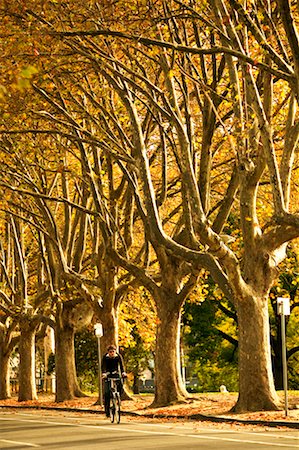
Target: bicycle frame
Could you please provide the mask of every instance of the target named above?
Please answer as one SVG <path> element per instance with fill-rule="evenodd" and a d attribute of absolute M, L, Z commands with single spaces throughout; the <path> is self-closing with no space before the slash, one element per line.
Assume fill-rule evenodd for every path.
<path fill-rule="evenodd" d="M 118 392 L 117 389 L 118 387 L 117 382 L 122 381 L 122 379 L 118 377 L 116 378 L 108 377 L 107 380 L 108 380 L 110 392 L 113 393 Z"/>

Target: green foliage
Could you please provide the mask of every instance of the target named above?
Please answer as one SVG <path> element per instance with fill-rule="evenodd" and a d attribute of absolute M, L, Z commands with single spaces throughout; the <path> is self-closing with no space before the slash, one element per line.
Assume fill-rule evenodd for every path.
<path fill-rule="evenodd" d="M 198 389 L 202 392 L 218 392 L 221 385 L 225 385 L 228 391 L 233 392 L 238 392 L 238 370 L 236 364 L 222 362 L 218 363 L 217 361 L 209 361 L 202 366 L 198 360 L 194 367 L 194 371 L 196 374 L 200 388 Z"/>
<path fill-rule="evenodd" d="M 298 389 L 299 383 L 298 379 L 299 367 L 299 349 L 298 345 L 299 333 L 299 303 L 298 299 L 299 285 L 299 270 L 298 249 L 295 242 L 289 246 L 287 252 L 287 257 L 281 266 L 281 272 L 274 286 L 272 287 L 270 295 L 270 314 L 271 336 L 272 351 L 275 381 L 277 389 L 282 389 L 282 381 L 281 338 L 280 317 L 277 313 L 277 297 L 286 297 L 290 298 L 291 314 L 286 319 L 286 340 L 288 359 L 288 384 L 291 389 Z"/>
<path fill-rule="evenodd" d="M 219 391 L 220 385 L 225 384 L 229 390 L 237 390 L 237 380 L 238 376 L 236 354 L 237 339 L 235 340 L 236 332 L 235 313 L 230 304 L 222 297 L 220 297 L 217 289 L 210 277 L 206 277 L 204 281 L 205 291 L 205 300 L 198 302 L 198 295 L 195 291 L 190 300 L 186 302 L 182 317 L 183 329 L 183 343 L 186 356 L 187 378 L 198 378 L 201 391 Z M 204 288 L 201 284 L 199 299 Z"/>
<path fill-rule="evenodd" d="M 136 377 L 140 377 L 143 371 L 149 367 L 149 363 L 152 357 L 152 352 L 146 348 L 144 341 L 138 331 L 136 324 L 131 328 L 131 336 L 134 340 L 134 344 L 123 348 L 123 355 L 125 360 L 126 368 L 127 372 L 132 373 Z"/>
<path fill-rule="evenodd" d="M 119 321 L 119 333 L 120 337 L 119 342 L 121 352 L 125 363 L 126 371 L 135 377 L 139 377 L 145 369 L 149 367 L 149 362 L 152 358 L 152 353 L 155 340 L 155 328 L 156 324 L 155 315 L 152 305 L 147 293 L 144 289 L 140 289 L 135 295 L 128 296 L 125 302 L 121 305 Z M 80 385 L 85 391 L 92 392 L 97 390 L 98 380 L 98 355 L 97 340 L 92 331 L 88 329 L 76 333 L 75 338 L 75 349 L 77 374 Z"/>
<path fill-rule="evenodd" d="M 91 329 L 85 329 L 75 334 L 75 349 L 76 367 L 78 380 L 80 387 L 84 392 L 93 393 L 98 391 L 98 346 L 97 339 Z"/>
<path fill-rule="evenodd" d="M 78 375 L 78 380 L 80 388 L 85 392 L 92 394 L 97 393 L 98 391 L 98 372 L 93 370 L 88 370 L 79 376 Z"/>
<path fill-rule="evenodd" d="M 288 361 L 288 388 L 292 390 L 299 390 L 299 376 L 298 378 L 299 370 L 299 358 L 297 355 L 293 355 Z"/>
<path fill-rule="evenodd" d="M 98 373 L 98 356 L 97 339 L 90 329 L 86 329 L 75 334 L 75 350 L 76 366 L 78 378 L 85 376 L 90 377 L 89 373 L 94 373 L 96 378 Z"/>
<path fill-rule="evenodd" d="M 134 295 L 129 295 L 126 300 L 121 306 L 120 315 L 120 342 L 127 372 L 132 373 L 134 377 L 139 377 L 145 369 L 147 369 L 152 358 L 155 342 L 156 317 L 153 305 L 149 296 L 146 290 L 142 288 Z"/>
<path fill-rule="evenodd" d="M 185 345 L 190 349 L 188 353 L 189 359 L 190 361 L 194 361 L 200 359 L 201 363 L 205 363 L 210 359 L 216 348 L 218 348 L 222 340 L 220 336 L 212 325 L 216 323 L 216 307 L 209 301 L 207 300 L 199 304 L 196 304 L 187 302 L 184 308 L 183 318 L 182 320 L 184 325 L 183 332 Z"/>
<path fill-rule="evenodd" d="M 48 364 L 47 375 L 52 375 L 55 370 L 55 355 L 54 353 L 50 353 L 49 357 L 48 358 Z"/>
<path fill-rule="evenodd" d="M 31 84 L 31 80 L 34 75 L 38 73 L 38 72 L 37 68 L 31 65 L 24 67 L 20 72 L 18 77 L 17 78 L 17 88 L 21 90 L 27 89 L 30 88 Z"/>

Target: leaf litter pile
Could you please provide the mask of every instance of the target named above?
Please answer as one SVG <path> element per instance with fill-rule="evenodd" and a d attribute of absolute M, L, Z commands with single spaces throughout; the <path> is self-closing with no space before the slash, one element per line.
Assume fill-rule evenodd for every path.
<path fill-rule="evenodd" d="M 165 407 L 154 408 L 150 407 L 153 400 L 153 395 L 133 395 L 130 400 L 126 400 L 122 401 L 122 410 L 125 412 L 134 413 L 133 420 L 145 418 L 156 420 L 178 420 L 192 418 L 196 415 L 210 416 L 214 416 L 233 419 L 237 421 L 255 420 L 260 421 L 298 422 L 299 428 L 299 392 L 289 392 L 288 403 L 288 413 L 286 418 L 285 410 L 277 411 L 265 411 L 246 413 L 243 414 L 231 412 L 231 409 L 237 401 L 237 393 L 213 393 L 193 394 L 188 402 Z M 18 402 L 16 396 L 6 400 L 0 400 L 0 407 L 12 406 L 34 407 L 61 408 L 63 411 L 66 408 L 82 409 L 85 413 L 88 410 L 103 412 L 103 408 L 95 403 L 98 401 L 96 396 L 83 397 L 58 403 L 55 403 L 55 399 L 54 395 L 40 393 L 38 400 L 22 402 Z M 284 398 L 284 393 L 281 391 L 282 405 Z M 217 425 L 221 428 L 221 422 Z"/>

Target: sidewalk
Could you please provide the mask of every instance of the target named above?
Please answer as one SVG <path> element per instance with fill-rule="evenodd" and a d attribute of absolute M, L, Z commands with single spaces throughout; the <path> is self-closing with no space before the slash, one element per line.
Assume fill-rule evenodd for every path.
<path fill-rule="evenodd" d="M 237 398 L 237 394 L 233 393 L 210 393 L 206 394 L 195 394 L 193 402 L 161 408 L 151 408 L 151 403 L 153 399 L 152 395 L 145 396 L 141 395 L 132 397 L 132 400 L 127 400 L 122 402 L 122 414 L 137 418 L 161 420 L 180 420 L 205 421 L 217 423 L 228 423 L 238 425 L 256 425 L 270 427 L 283 427 L 299 429 L 299 393 L 290 396 L 289 401 L 289 408 L 287 417 L 284 411 L 267 411 L 242 414 L 231 413 L 230 410 Z M 16 398 L 5 400 L 0 400 L 0 408 L 13 408 L 17 409 L 21 408 L 76 412 L 80 413 L 103 414 L 103 407 L 96 405 L 97 397 L 87 397 L 66 401 L 62 403 L 55 403 L 53 395 L 42 394 L 37 401 L 18 402 Z"/>

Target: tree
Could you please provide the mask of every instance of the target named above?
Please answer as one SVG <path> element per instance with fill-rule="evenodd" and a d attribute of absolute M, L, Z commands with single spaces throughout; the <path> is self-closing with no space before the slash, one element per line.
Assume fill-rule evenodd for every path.
<path fill-rule="evenodd" d="M 75 383 L 73 352 L 65 353 L 63 343 L 67 340 L 69 346 L 71 337 L 65 335 L 72 327 L 75 332 L 74 318 L 78 309 L 79 300 L 76 291 L 80 291 L 82 303 L 87 301 L 104 326 L 103 348 L 112 342 L 117 344 L 117 316 L 119 304 L 126 288 L 125 276 L 119 290 L 116 289 L 117 269 L 109 257 L 104 239 L 101 233 L 101 222 L 98 218 L 101 213 L 101 205 L 97 204 L 98 212 L 94 210 L 86 179 L 84 157 L 81 166 L 73 155 L 77 151 L 84 156 L 85 149 L 77 143 L 81 140 L 75 140 L 68 156 L 66 150 L 68 143 L 68 138 L 61 136 L 56 137 L 56 132 L 45 133 L 48 137 L 43 139 L 43 131 L 40 127 L 43 122 L 43 111 L 36 118 L 30 117 L 30 133 L 34 140 L 20 130 L 13 134 L 22 136 L 22 138 L 3 138 L 3 150 L 10 160 L 10 166 L 3 159 L 3 164 L 7 169 L 1 181 L 8 191 L 13 190 L 21 203 L 25 200 L 31 207 L 22 210 L 27 221 L 35 230 L 41 256 L 41 278 L 46 278 L 53 307 L 56 316 L 54 322 L 52 317 L 51 325 L 56 328 L 57 346 L 56 356 L 57 380 L 56 398 L 60 401 L 76 394 L 81 395 L 80 389 Z M 35 88 L 40 95 L 37 100 L 33 95 L 28 93 L 30 84 L 26 84 L 22 93 L 27 107 L 43 108 L 45 101 L 51 99 L 41 89 Z M 60 83 L 56 86 L 54 78 L 50 84 L 54 101 L 59 101 L 64 97 L 59 93 Z M 24 147 L 33 140 L 36 148 L 28 155 Z M 107 165 L 100 164 L 105 174 L 110 172 L 108 160 Z M 70 305 L 74 306 L 74 315 L 70 314 Z M 82 304 L 82 309 L 87 312 L 89 306 Z M 113 198 L 111 198 L 110 213 L 112 216 Z M 77 298 L 75 302 L 69 302 L 72 296 Z M 79 314 L 82 325 L 83 317 Z M 114 195 L 112 185 L 110 192 Z M 97 168 L 99 162 L 95 158 Z M 77 172 L 82 170 L 82 176 Z M 103 296 L 105 302 L 100 301 Z M 86 317 L 90 317 L 90 310 Z"/>
<path fill-rule="evenodd" d="M 1 310 L 0 333 L 0 396 L 1 399 L 6 399 L 10 397 L 10 386 L 9 359 L 14 348 L 17 344 L 18 338 L 12 336 L 15 326 L 12 322 L 10 317 L 6 317 Z"/>
<path fill-rule="evenodd" d="M 10 397 L 10 384 L 9 359 L 18 341 L 18 337 L 13 335 L 17 327 L 17 322 L 13 317 L 14 312 L 11 308 L 12 304 L 12 273 L 14 272 L 12 261 L 13 246 L 10 238 L 10 228 L 6 221 L 1 221 L 1 267 L 0 272 L 1 276 L 0 305 L 0 339 L 1 343 L 0 348 L 0 398 L 5 399 Z"/>
<path fill-rule="evenodd" d="M 69 105 L 70 101 L 88 117 L 93 117 L 82 101 L 92 100 L 93 92 L 86 89 L 95 81 L 90 77 L 88 86 L 83 88 L 84 97 L 79 97 L 60 82 L 57 76 L 57 85 L 59 89 L 59 103 L 56 99 L 57 91 L 49 92 L 35 84 L 35 90 L 55 109 L 57 116 L 52 120 L 57 123 L 62 123 L 58 116 L 62 116 L 72 131 L 78 145 L 83 171 L 89 183 L 97 216 L 101 219 L 98 222 L 103 236 L 102 245 L 98 250 L 103 250 L 103 258 L 96 248 L 94 254 L 99 268 L 105 266 L 110 268 L 104 277 L 104 270 L 99 270 L 98 282 L 101 286 L 104 299 L 104 307 L 109 315 L 114 315 L 119 301 L 115 302 L 116 291 L 114 287 L 115 281 L 116 265 L 121 265 L 141 283 L 145 283 L 157 302 L 160 322 L 158 329 L 158 340 L 156 356 L 158 361 L 160 354 L 160 363 L 157 361 L 157 373 L 158 385 L 157 402 L 163 404 L 179 399 L 186 395 L 181 380 L 177 364 L 178 358 L 178 336 L 180 320 L 180 308 L 190 289 L 196 281 L 196 275 L 190 270 L 186 264 L 167 254 L 154 243 L 161 272 L 161 286 L 155 282 L 154 278 L 147 276 L 146 271 L 148 250 L 146 245 L 142 251 L 145 255 L 145 268 L 140 268 L 134 263 L 116 252 L 115 237 L 116 233 L 114 229 L 118 224 L 114 211 L 116 194 L 120 195 L 124 192 L 121 202 L 125 199 L 126 210 L 124 215 L 130 219 L 133 187 L 128 181 L 127 173 L 123 174 L 123 178 L 126 182 L 121 182 L 116 190 L 113 185 L 115 183 L 112 173 L 117 172 L 115 163 L 110 162 L 111 157 L 107 151 L 101 155 L 95 148 L 89 157 L 90 144 L 98 145 L 98 140 L 92 139 L 87 146 L 78 130 L 78 118 Z M 129 228 L 124 221 L 123 230 L 124 234 L 123 243 L 129 248 L 130 232 Z M 58 254 L 59 267 L 65 272 L 64 258 L 57 242 L 55 250 Z M 169 355 L 169 367 L 165 366 L 164 361 L 165 345 L 170 346 L 166 350 Z M 105 339 L 116 327 L 108 326 L 108 333 L 104 332 Z M 90 102 L 93 111 L 95 102 L 97 107 L 101 105 L 94 100 Z M 119 137 L 129 143 L 124 134 L 117 133 Z M 66 92 L 68 96 L 68 102 L 62 99 Z M 115 111 L 111 111 L 110 116 L 114 121 Z M 55 229 L 53 229 L 52 239 L 56 239 Z M 116 324 L 115 318 L 111 318 L 110 324 Z M 107 109 L 106 103 L 103 99 L 103 107 Z M 145 224 L 145 231 L 148 236 L 147 224 Z M 137 258 L 135 252 L 132 258 Z M 121 129 L 116 120 L 115 124 Z M 68 278 L 72 275 L 68 271 Z M 95 242 L 98 237 L 95 233 Z M 126 248 L 121 244 L 126 253 Z M 185 278 L 185 286 L 182 285 Z M 107 254 L 110 258 L 105 258 Z M 124 185 L 125 189 L 121 190 Z"/>
<path fill-rule="evenodd" d="M 112 29 L 105 28 L 105 8 L 99 20 L 86 30 L 87 10 L 81 15 L 84 19 L 75 30 L 71 19 L 64 31 L 56 30 L 37 15 L 37 21 L 54 41 L 61 39 L 69 52 L 75 52 L 90 73 L 89 82 L 100 81 L 111 93 L 108 102 L 102 89 L 85 96 L 85 101 L 98 109 L 100 120 L 88 129 L 80 123 L 71 121 L 77 139 L 91 141 L 113 159 L 129 185 L 136 204 L 136 213 L 142 222 L 146 239 L 158 262 L 161 279 L 159 284 L 142 269 L 134 264 L 124 245 L 112 248 L 115 261 L 139 279 L 155 297 L 163 325 L 157 332 L 165 340 L 167 316 L 178 324 L 185 295 L 193 286 L 202 267 L 208 270 L 237 310 L 239 330 L 239 398 L 235 409 L 240 411 L 278 408 L 278 398 L 274 389 L 269 341 L 268 295 L 279 265 L 285 254 L 286 244 L 299 235 L 299 223 L 293 199 L 298 193 L 294 180 L 295 152 L 299 135 L 298 119 L 296 110 L 298 99 L 298 48 L 296 24 L 293 19 L 294 7 L 286 0 L 264 5 L 253 1 L 248 11 L 236 0 L 222 0 L 192 5 L 176 0 L 169 2 L 146 3 L 152 10 L 140 8 L 138 19 L 128 9 L 125 22 L 110 23 Z M 238 249 L 223 234 L 228 215 L 232 209 L 240 217 L 241 235 Z M 181 393 L 175 380 L 177 373 L 172 364 L 172 397 L 178 399 Z M 142 36 L 133 32 L 141 19 L 145 19 Z M 64 106 L 63 116 L 68 122 L 60 132 L 69 131 L 68 111 Z M 70 13 L 68 4 L 59 5 L 59 12 Z M 128 33 L 124 29 L 132 18 L 136 19 Z M 173 352 L 172 360 L 177 361 L 178 352 Z M 175 198 L 170 192 L 173 187 L 177 189 Z M 88 176 L 91 181 L 93 170 L 89 167 Z M 54 4 L 48 17 L 53 17 Z M 162 372 L 157 384 L 162 384 Z M 174 325 L 173 329 L 176 336 L 178 328 Z M 158 368 L 162 364 L 157 356 Z M 91 186 L 98 186 L 94 179 Z M 263 207 L 267 200 L 268 210 Z"/>
<path fill-rule="evenodd" d="M 22 221 L 12 215 L 6 215 L 6 224 L 4 227 L 3 239 L 1 243 L 1 260 L 2 284 L 0 293 L 1 299 L 1 309 L 4 314 L 4 319 L 1 325 L 1 338 L 2 342 L 1 357 L 1 395 L 5 398 L 9 396 L 9 358 L 13 350 L 17 343 L 20 356 L 19 389 L 19 400 L 22 401 L 36 399 L 35 370 L 35 334 L 41 322 L 41 315 L 33 307 L 30 303 L 36 301 L 41 301 L 47 294 L 39 284 L 40 290 L 34 296 L 34 290 L 37 286 L 29 279 L 33 276 L 31 271 L 32 267 L 29 262 L 31 255 L 28 243 L 26 243 L 22 231 L 24 224 Z M 31 311 L 35 312 L 34 316 Z"/>
<path fill-rule="evenodd" d="M 59 401 L 83 395 L 76 380 L 73 339 L 75 331 L 90 321 L 94 311 L 89 303 L 92 295 L 88 293 L 82 280 L 74 275 L 68 274 L 69 271 L 80 272 L 83 259 L 86 234 L 87 221 L 80 211 L 72 215 L 72 209 L 67 202 L 70 196 L 70 186 L 59 153 L 52 158 L 50 153 L 47 153 L 46 142 L 41 143 L 37 137 L 34 142 L 41 145 L 41 154 L 36 153 L 27 155 L 19 141 L 7 142 L 3 149 L 8 159 L 1 164 L 7 168 L 1 180 L 2 186 L 6 186 L 7 192 L 12 192 L 14 202 L 10 204 L 11 212 L 30 228 L 30 233 L 26 233 L 15 226 L 14 230 L 16 253 L 16 264 L 18 277 L 16 283 L 20 298 L 18 301 L 25 310 L 25 316 L 20 318 L 21 335 L 19 349 L 25 354 L 20 359 L 20 381 L 24 380 L 24 385 L 32 384 L 35 377 L 33 373 L 35 354 L 33 345 L 35 332 L 41 320 L 49 322 L 56 332 L 56 399 Z M 34 256 L 29 263 L 32 271 L 30 290 L 37 293 L 28 299 L 28 288 L 25 254 L 29 254 L 28 248 L 32 249 Z M 61 208 L 48 202 L 48 189 L 66 196 Z M 24 399 L 22 383 L 20 383 L 20 399 Z M 27 306 L 35 313 L 31 316 L 26 313 Z M 87 200 L 83 188 L 82 204 Z M 13 160 L 14 171 L 8 162 Z M 25 373 L 30 361 L 30 372 Z M 27 247 L 21 244 L 27 240 Z"/>
<path fill-rule="evenodd" d="M 249 15 L 238 2 L 211 2 L 211 10 L 214 14 L 211 36 L 214 40 L 219 36 L 220 47 L 204 50 L 190 48 L 189 41 L 196 42 L 196 36 L 182 33 L 192 27 L 176 26 L 177 21 L 171 18 L 167 23 L 167 32 L 173 42 L 138 37 L 139 45 L 164 48 L 160 53 L 160 60 L 150 59 L 159 65 L 160 73 L 165 75 L 163 90 L 150 82 L 148 69 L 139 74 L 137 63 L 134 71 L 124 65 L 114 57 L 114 66 L 107 65 L 100 68 L 122 100 L 132 125 L 136 130 L 134 138 L 134 156 L 138 166 L 138 192 L 142 192 L 148 220 L 153 227 L 154 240 L 174 254 L 192 262 L 193 266 L 198 266 L 199 251 L 204 246 L 208 247 L 208 252 L 233 292 L 232 299 L 238 312 L 239 334 L 239 377 L 240 381 L 239 398 L 235 410 L 276 409 L 278 404 L 273 382 L 269 341 L 268 294 L 276 274 L 276 268 L 284 256 L 286 243 L 298 236 L 298 217 L 291 202 L 291 179 L 295 150 L 298 140 L 298 124 L 296 120 L 296 99 L 298 95 L 296 77 L 297 51 L 296 42 L 290 38 L 291 28 L 295 26 L 286 2 L 279 2 L 281 16 L 288 17 L 288 21 L 281 23 L 275 12 L 261 7 L 266 24 L 259 35 L 256 14 L 258 5 Z M 224 115 L 218 119 L 218 128 L 232 135 L 226 147 L 235 163 L 235 170 L 231 166 L 231 180 L 222 192 L 221 206 L 226 215 L 212 214 L 212 204 L 209 211 L 203 201 L 203 191 L 211 198 L 211 187 L 206 178 L 197 178 L 194 163 L 195 146 L 193 133 L 187 113 L 193 112 L 190 92 L 200 88 L 203 98 L 209 94 L 209 83 L 198 82 L 189 72 L 186 78 L 188 58 L 179 57 L 176 65 L 170 54 L 166 56 L 166 47 L 179 54 L 225 53 L 226 80 L 230 83 L 228 96 L 232 112 L 226 109 Z M 182 182 L 182 198 L 186 200 L 183 221 L 188 234 L 188 245 L 178 245 L 161 226 L 161 219 L 156 200 L 152 175 L 149 171 L 147 150 L 149 139 L 145 139 L 138 118 L 142 117 L 143 103 L 134 102 L 137 91 L 139 96 L 145 95 L 161 120 L 161 116 L 175 131 L 172 142 Z M 232 195 L 239 187 L 239 203 L 236 207 L 240 216 L 244 249 L 241 263 L 220 234 L 232 204 Z M 268 216 L 261 217 L 259 210 L 259 200 L 264 192 L 263 181 L 269 186 L 272 197 L 272 210 Z M 220 163 L 220 151 L 211 158 L 217 135 L 214 127 L 209 154 L 201 152 L 202 165 L 212 173 L 212 163 Z M 223 63 L 212 56 L 207 63 L 202 78 L 207 80 L 211 72 L 219 87 L 219 75 Z M 271 113 L 272 101 L 282 92 L 281 85 L 286 93 L 279 110 L 280 116 Z M 289 61 L 289 57 L 282 46 L 277 29 L 288 39 L 288 52 L 293 55 L 294 69 Z M 190 14 L 190 23 L 202 21 L 202 14 L 193 8 Z M 215 112 L 219 107 L 210 94 L 209 102 Z M 60 35 L 72 37 L 85 34 L 74 31 Z M 265 39 L 274 39 L 276 48 L 264 44 Z M 87 34 L 95 36 L 110 33 L 96 30 Z M 86 43 L 81 54 L 91 59 Z M 125 39 L 134 39 L 131 35 L 117 34 Z M 178 2 L 173 2 L 180 5 L 183 11 L 191 9 Z M 179 92 L 185 101 L 180 109 Z M 273 140 L 274 130 L 279 137 L 277 141 Z M 250 47 L 257 58 L 250 57 Z M 288 118 L 285 126 L 283 112 Z M 118 83 L 119 79 L 126 80 L 124 84 Z M 241 32 L 245 28 L 250 36 Z M 131 50 L 131 66 L 134 58 Z M 161 103 L 155 99 L 159 94 Z M 183 41 L 186 47 L 179 47 Z M 264 50 L 256 53 L 256 48 Z M 179 82 L 180 73 L 183 81 Z M 238 175 L 236 183 L 235 171 Z"/>

